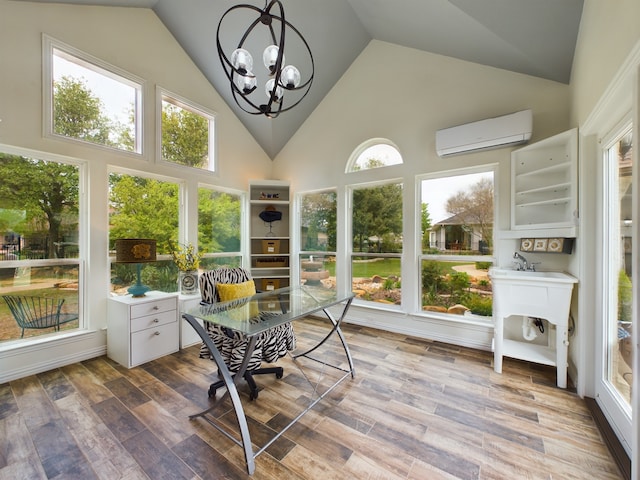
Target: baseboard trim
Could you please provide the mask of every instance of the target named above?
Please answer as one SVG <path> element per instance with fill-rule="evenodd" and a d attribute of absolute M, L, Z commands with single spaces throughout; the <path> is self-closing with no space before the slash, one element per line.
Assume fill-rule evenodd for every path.
<path fill-rule="evenodd" d="M 603 413 L 599 406 L 594 398 L 586 397 L 584 399 L 588 408 L 591 413 L 604 441 L 608 448 L 624 479 L 631 480 L 631 461 L 622 445 Z"/>

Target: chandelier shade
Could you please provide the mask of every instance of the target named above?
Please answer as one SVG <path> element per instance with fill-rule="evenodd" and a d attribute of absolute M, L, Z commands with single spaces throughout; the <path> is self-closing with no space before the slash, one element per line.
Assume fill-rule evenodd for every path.
<path fill-rule="evenodd" d="M 246 113 L 274 118 L 298 105 L 310 90 L 314 75 L 314 62 L 312 53 L 306 40 L 296 28 L 286 20 L 283 5 L 279 0 L 267 0 L 263 9 L 247 4 L 241 4 L 231 7 L 222 16 L 217 27 L 216 42 L 218 55 L 229 82 L 231 92 L 236 103 Z M 240 24 L 248 25 L 244 33 L 238 35 L 238 28 Z M 262 62 L 255 56 L 261 53 Z"/>

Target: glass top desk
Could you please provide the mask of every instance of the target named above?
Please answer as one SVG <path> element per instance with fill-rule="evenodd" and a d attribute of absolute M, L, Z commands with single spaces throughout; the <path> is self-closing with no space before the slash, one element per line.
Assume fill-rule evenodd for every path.
<path fill-rule="evenodd" d="M 240 440 L 220 424 L 212 419 L 209 413 L 217 407 L 217 403 L 207 410 L 190 416 L 190 418 L 202 418 L 244 449 L 248 474 L 255 472 L 255 458 L 265 450 L 340 383 L 349 376 L 354 378 L 355 372 L 351 355 L 346 341 L 340 327 L 354 297 L 354 293 L 340 294 L 333 290 L 306 286 L 294 286 L 256 294 L 254 296 L 231 301 L 211 304 L 202 304 L 183 313 L 183 318 L 193 327 L 210 350 L 226 388 L 226 392 L 220 401 L 229 396 L 237 418 L 240 435 Z M 297 359 L 307 358 L 341 373 L 330 386 L 321 393 L 314 388 L 314 397 L 307 407 L 263 446 L 254 452 L 243 406 L 236 386 L 242 379 L 260 334 L 285 323 L 298 321 L 306 316 L 323 312 L 330 323 L 327 335 L 301 352 L 295 351 L 290 356 L 300 369 Z M 248 343 L 240 369 L 234 375 L 230 372 L 217 348 L 197 319 L 215 324 L 242 333 L 247 337 Z M 349 368 L 327 362 L 311 355 L 334 335 L 339 338 Z M 328 309 L 340 304 L 344 306 L 337 320 Z"/>

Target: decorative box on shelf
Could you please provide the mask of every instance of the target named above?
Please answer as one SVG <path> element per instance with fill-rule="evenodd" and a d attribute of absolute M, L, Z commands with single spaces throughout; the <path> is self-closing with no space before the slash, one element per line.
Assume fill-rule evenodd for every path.
<path fill-rule="evenodd" d="M 280 288 L 280 280 L 278 279 L 274 279 L 266 278 L 261 280 L 262 286 L 261 290 L 264 291 L 271 291 Z"/>
<path fill-rule="evenodd" d="M 260 258 L 256 259 L 256 268 L 268 268 L 287 267 L 287 257 L 266 257 L 264 258 Z"/>
<path fill-rule="evenodd" d="M 280 253 L 280 240 L 272 239 L 274 240 L 271 239 L 267 240 L 262 240 L 262 252 L 265 254 L 276 254 Z"/>

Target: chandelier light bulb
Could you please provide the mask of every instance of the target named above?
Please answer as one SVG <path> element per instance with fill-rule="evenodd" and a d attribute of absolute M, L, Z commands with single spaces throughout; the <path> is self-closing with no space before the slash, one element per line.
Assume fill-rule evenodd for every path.
<path fill-rule="evenodd" d="M 263 53 L 263 62 L 266 68 L 268 68 L 270 73 L 271 74 L 275 73 L 278 54 L 279 52 L 279 47 L 276 45 L 270 45 L 266 47 Z M 284 65 L 285 59 L 283 54 L 282 61 Z"/>
<path fill-rule="evenodd" d="M 251 93 L 256 87 L 257 83 L 256 77 L 252 73 L 251 71 L 248 71 L 246 75 L 237 75 L 235 79 L 235 83 L 238 88 L 242 93 L 247 94 Z"/>
<path fill-rule="evenodd" d="M 245 49 L 239 48 L 232 52 L 230 61 L 234 68 L 243 75 L 253 70 L 253 59 L 249 51 Z"/>
<path fill-rule="evenodd" d="M 301 75 L 299 71 L 296 67 L 292 65 L 287 65 L 282 71 L 280 77 L 280 84 L 288 89 L 292 89 L 298 87 L 300 83 L 301 79 Z"/>
<path fill-rule="evenodd" d="M 267 81 L 265 87 L 265 91 L 268 98 L 272 98 L 272 94 L 275 84 L 276 84 L 275 79 L 271 79 Z M 272 99 L 277 103 L 279 103 L 283 96 L 283 88 L 278 85 L 275 91 L 275 95 Z"/>

